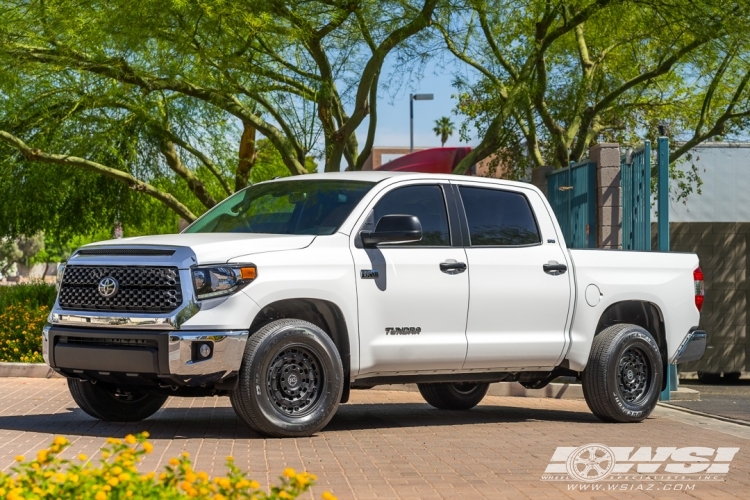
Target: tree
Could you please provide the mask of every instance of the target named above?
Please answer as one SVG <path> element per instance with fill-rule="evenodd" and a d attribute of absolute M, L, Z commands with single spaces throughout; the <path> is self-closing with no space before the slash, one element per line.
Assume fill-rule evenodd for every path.
<path fill-rule="evenodd" d="M 241 0 L 234 2 L 179 2 L 156 0 L 136 3 L 64 2 L 8 2 L 0 10 L 0 142 L 20 153 L 10 161 L 27 171 L 44 164 L 101 175 L 136 193 L 145 194 L 188 222 L 222 198 L 248 184 L 257 154 L 256 142 L 262 135 L 275 150 L 291 175 L 308 173 L 308 157 L 324 158 L 324 171 L 340 171 L 342 162 L 358 170 L 370 154 L 377 124 L 376 99 L 384 58 L 427 29 L 439 0 L 357 0 L 353 1 Z M 363 149 L 358 146 L 355 131 L 369 117 L 368 134 Z"/>
<path fill-rule="evenodd" d="M 455 129 L 455 125 L 450 119 L 449 117 L 442 117 L 435 121 L 436 125 L 433 130 L 439 138 L 440 136 L 441 143 L 441 147 L 445 147 L 444 146 L 450 136 L 452 136 Z"/>
<path fill-rule="evenodd" d="M 17 264 L 24 264 L 28 266 L 32 258 L 40 251 L 44 249 L 44 235 L 40 233 L 30 237 L 6 238 L 0 239 L 0 276 L 5 275 Z"/>
<path fill-rule="evenodd" d="M 465 137 L 470 124 L 477 130 L 482 142 L 455 169 L 463 173 L 469 166 L 499 150 L 513 154 L 521 172 L 543 165 L 565 166 L 581 159 L 589 147 L 599 140 L 638 143 L 644 134 L 655 135 L 657 122 L 666 122 L 676 137 L 688 140 L 685 145 L 672 152 L 671 161 L 679 159 L 690 147 L 713 136 L 744 130 L 750 111 L 747 87 L 750 67 L 740 54 L 747 54 L 749 13 L 747 0 L 725 4 L 701 0 L 664 0 L 648 3 L 618 0 L 562 1 L 468 0 L 456 2 L 455 8 L 435 20 L 446 49 L 461 62 L 475 70 L 477 77 L 473 81 L 457 74 L 456 83 L 459 90 L 459 112 L 468 117 L 461 130 Z"/>

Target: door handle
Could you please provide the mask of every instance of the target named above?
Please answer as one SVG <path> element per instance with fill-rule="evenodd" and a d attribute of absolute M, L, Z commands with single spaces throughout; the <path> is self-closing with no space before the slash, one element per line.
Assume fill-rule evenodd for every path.
<path fill-rule="evenodd" d="M 543 269 L 545 273 L 555 276 L 563 274 L 567 271 L 567 265 L 559 263 L 555 261 L 551 261 L 546 264 L 543 264 Z"/>
<path fill-rule="evenodd" d="M 462 262 L 451 261 L 447 261 L 439 264 L 440 270 L 445 273 L 450 274 L 456 274 L 464 272 L 468 266 Z"/>

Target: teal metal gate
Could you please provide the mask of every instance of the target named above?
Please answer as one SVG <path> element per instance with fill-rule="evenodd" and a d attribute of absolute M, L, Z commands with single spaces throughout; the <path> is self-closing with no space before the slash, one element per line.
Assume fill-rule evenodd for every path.
<path fill-rule="evenodd" d="M 568 247 L 573 248 L 596 248 L 596 165 L 586 160 L 547 174 L 548 186 L 547 184 L 548 199 L 558 220 Z"/>
<path fill-rule="evenodd" d="M 645 141 L 644 145 L 631 153 L 624 156 L 621 161 L 622 211 L 622 228 L 623 250 L 651 250 L 651 226 L 650 215 L 651 193 L 651 146 L 650 141 Z"/>

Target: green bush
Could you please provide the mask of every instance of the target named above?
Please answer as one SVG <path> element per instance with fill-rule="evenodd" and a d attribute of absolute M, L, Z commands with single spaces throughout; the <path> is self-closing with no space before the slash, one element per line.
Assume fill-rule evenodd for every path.
<path fill-rule="evenodd" d="M 111 499 L 160 499 L 165 500 L 194 498 L 202 500 L 276 500 L 281 499 L 290 500 L 309 490 L 317 478 L 312 474 L 286 469 L 276 485 L 267 492 L 262 490 L 259 483 L 246 477 L 234 464 L 232 457 L 227 458 L 228 474 L 224 477 L 210 477 L 204 472 L 194 471 L 187 453 L 169 460 L 164 472 L 157 474 L 151 472 L 144 474 L 139 473 L 137 466 L 144 456 L 153 451 L 153 445 L 147 441 L 148 433 L 128 435 L 123 440 L 108 438 L 98 465 L 93 465 L 85 455 L 78 455 L 75 460 L 60 459 L 58 455 L 71 443 L 62 436 L 56 437 L 50 447 L 39 451 L 35 460 L 28 461 L 22 456 L 16 457 L 17 466 L 12 469 L 13 474 L 0 473 L 0 497 L 10 500 L 51 498 L 63 500 L 84 499 L 106 500 Z M 323 500 L 336 500 L 330 492 L 323 492 Z"/>
<path fill-rule="evenodd" d="M 56 289 L 54 285 L 50 285 L 42 282 L 31 283 L 5 286 L 0 286 L 0 314 L 7 306 L 22 304 L 28 301 L 29 307 L 35 307 L 46 306 L 50 310 L 54 304 L 56 296 Z"/>
<path fill-rule="evenodd" d="M 42 329 L 51 308 L 54 303 L 56 291 L 54 286 L 41 283 L 0 286 L 0 361 L 9 362 L 24 362 L 39 363 L 43 362 L 42 351 Z"/>

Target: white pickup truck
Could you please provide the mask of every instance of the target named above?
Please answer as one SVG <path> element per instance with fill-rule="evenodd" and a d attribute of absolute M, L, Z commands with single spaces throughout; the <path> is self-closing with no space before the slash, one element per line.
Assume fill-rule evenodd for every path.
<path fill-rule="evenodd" d="M 706 333 L 697 329 L 703 297 L 703 277 L 694 254 L 589 250 L 568 250 L 549 204 L 538 188 L 522 183 L 450 175 L 355 172 L 303 176 L 260 183 L 232 195 L 179 234 L 130 238 L 97 243 L 77 250 L 58 274 L 59 293 L 43 335 L 44 359 L 67 379 L 72 397 L 86 413 L 101 420 L 138 421 L 155 413 L 170 396 L 228 395 L 239 418 L 259 433 L 272 436 L 306 436 L 323 429 L 353 389 L 396 383 L 416 383 L 426 401 L 437 409 L 466 410 L 480 403 L 492 382 L 517 381 L 529 388 L 541 388 L 560 375 L 580 378 L 589 407 L 596 416 L 608 422 L 639 422 L 651 413 L 664 386 L 666 364 L 700 359 L 706 347 Z"/>

